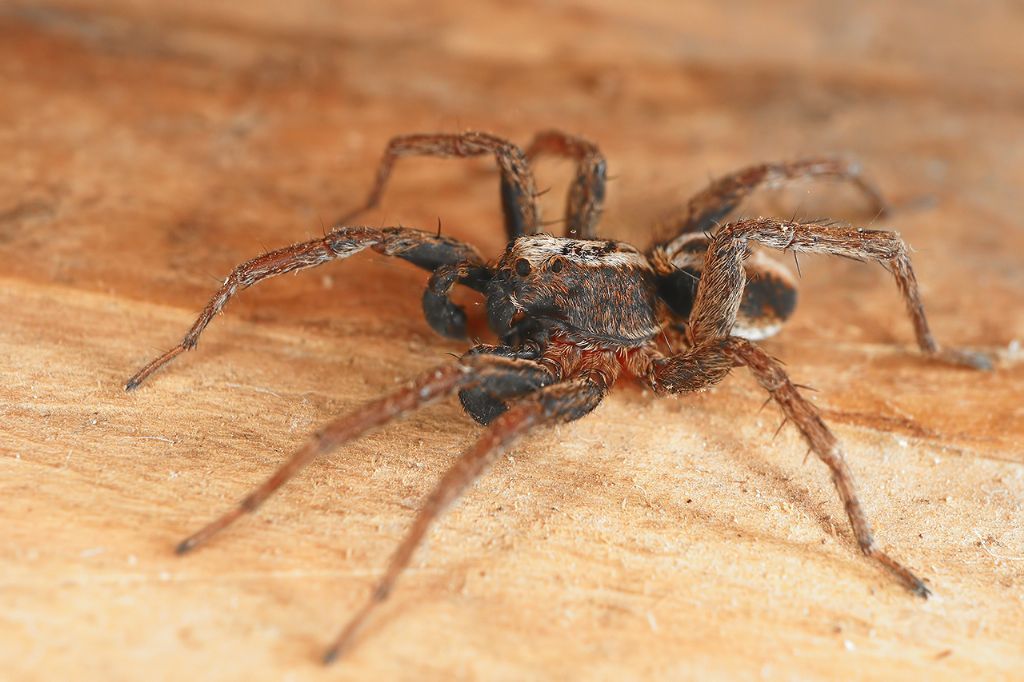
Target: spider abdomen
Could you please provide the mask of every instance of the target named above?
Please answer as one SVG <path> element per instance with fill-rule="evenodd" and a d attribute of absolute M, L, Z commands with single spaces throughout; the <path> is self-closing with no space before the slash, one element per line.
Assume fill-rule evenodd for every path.
<path fill-rule="evenodd" d="M 732 334 L 751 340 L 759 340 L 775 335 L 795 310 L 797 300 L 797 283 L 787 267 L 755 250 L 744 263 L 745 283 Z M 698 286 L 705 262 L 709 239 L 704 233 L 686 235 L 670 245 L 676 250 L 670 261 L 674 267 L 672 272 L 658 277 L 658 292 L 675 316 L 684 320 L 688 319 L 695 301 Z"/>

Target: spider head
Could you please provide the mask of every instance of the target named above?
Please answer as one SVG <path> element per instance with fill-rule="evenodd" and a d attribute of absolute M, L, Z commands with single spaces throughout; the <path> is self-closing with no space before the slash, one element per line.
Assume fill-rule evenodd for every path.
<path fill-rule="evenodd" d="M 574 286 L 575 276 L 569 273 L 570 264 L 565 256 L 552 250 L 541 250 L 535 238 L 521 238 L 510 244 L 498 262 L 487 290 L 489 323 L 502 338 L 527 338 L 545 326 L 565 317 L 555 299 L 564 298 L 568 288 Z"/>
<path fill-rule="evenodd" d="M 577 240 L 540 235 L 519 237 L 510 244 L 495 266 L 494 275 L 487 288 L 489 322 L 493 330 L 507 342 L 538 339 L 553 331 L 581 341 L 607 341 L 629 345 L 653 335 L 658 328 L 655 311 L 656 295 L 651 267 L 641 253 L 625 244 L 608 241 Z"/>

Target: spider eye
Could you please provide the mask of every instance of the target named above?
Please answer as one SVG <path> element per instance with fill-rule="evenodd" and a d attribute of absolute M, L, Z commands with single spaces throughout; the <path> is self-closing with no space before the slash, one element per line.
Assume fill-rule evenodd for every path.
<path fill-rule="evenodd" d="M 550 272 L 556 273 L 560 272 L 563 268 L 565 263 L 564 259 L 560 257 L 556 257 L 551 260 L 549 268 Z"/>
<path fill-rule="evenodd" d="M 530 262 L 524 258 L 520 258 L 516 260 L 514 265 L 516 273 L 520 276 L 524 277 L 530 274 L 532 268 Z"/>

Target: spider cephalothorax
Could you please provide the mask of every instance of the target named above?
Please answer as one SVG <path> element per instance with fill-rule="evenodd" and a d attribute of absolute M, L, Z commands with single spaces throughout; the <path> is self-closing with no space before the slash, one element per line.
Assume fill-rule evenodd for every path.
<path fill-rule="evenodd" d="M 591 241 L 530 234 L 514 239 L 496 263 L 493 277 L 486 288 L 488 317 L 491 326 L 504 340 L 523 336 L 541 344 L 549 334 L 557 334 L 575 343 L 612 347 L 635 347 L 648 342 L 660 331 L 661 325 L 657 312 L 657 293 L 654 270 L 642 254 L 630 245 L 609 241 Z"/>
<path fill-rule="evenodd" d="M 436 367 L 395 392 L 327 425 L 237 507 L 180 543 L 178 553 L 187 552 L 258 506 L 311 460 L 411 410 L 457 392 L 468 414 L 487 427 L 476 443 L 464 453 L 428 497 L 370 599 L 336 639 L 325 658 L 333 661 L 351 642 L 375 607 L 384 600 L 435 518 L 464 491 L 511 442 L 539 425 L 576 420 L 594 409 L 623 372 L 659 393 L 684 393 L 705 389 L 721 381 L 735 366 L 746 366 L 831 472 L 860 549 L 890 570 L 907 588 L 924 597 L 930 593 L 919 577 L 877 547 L 838 442 L 776 361 L 752 342 L 776 333 L 796 306 L 796 282 L 786 268 L 751 249 L 754 243 L 782 250 L 823 253 L 879 262 L 896 278 L 922 352 L 956 364 L 987 369 L 986 357 L 964 351 L 940 349 L 930 332 L 905 246 L 896 233 L 765 218 L 744 219 L 717 225 L 747 194 L 759 187 L 802 178 L 834 178 L 853 184 L 867 196 L 876 215 L 885 211 L 879 195 L 851 164 L 828 158 L 754 166 L 721 178 L 690 200 L 667 226 L 675 235 L 643 252 L 628 244 L 596 238 L 604 193 L 606 164 L 596 146 L 580 138 L 550 130 L 537 136 L 525 153 L 508 141 L 483 133 L 416 135 L 395 138 L 389 143 L 366 205 L 337 222 L 345 226 L 354 214 L 377 204 L 396 158 L 406 155 L 467 156 L 494 154 L 501 174 L 501 197 L 509 243 L 500 257 L 488 262 L 470 245 L 439 234 L 405 228 L 340 227 L 318 239 L 266 253 L 234 269 L 180 344 L 139 371 L 125 386 L 130 391 L 175 356 L 194 347 L 207 324 L 239 290 L 273 276 L 348 257 L 367 248 L 408 261 L 432 273 L 423 296 L 423 311 L 430 326 L 446 337 L 466 337 L 466 313 L 448 297 L 456 283 L 469 287 L 486 296 L 487 320 L 500 344 L 475 346 L 456 361 Z M 528 160 L 544 152 L 570 157 L 577 163 L 566 209 L 567 238 L 540 234 L 535 184 Z"/>

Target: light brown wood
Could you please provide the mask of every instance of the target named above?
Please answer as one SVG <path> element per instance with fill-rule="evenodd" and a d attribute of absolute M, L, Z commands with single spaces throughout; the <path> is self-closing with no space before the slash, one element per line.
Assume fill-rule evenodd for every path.
<path fill-rule="evenodd" d="M 1024 338 L 1022 12 L 1014 3 L 706 3 L 395 3 L 375 9 L 310 1 L 233 3 L 67 0 L 0 7 L 0 431 L 0 668 L 5 679 L 738 679 L 1020 679 L 1024 665 L 1024 386 L 1018 341 Z M 859 554 L 827 475 L 789 427 L 771 439 L 781 416 L 742 370 L 708 394 L 666 401 L 623 386 L 586 420 L 536 435 L 513 449 L 437 527 L 383 613 L 337 670 L 318 667 L 321 650 L 367 594 L 425 494 L 478 429 L 452 402 L 425 411 L 316 463 L 261 511 L 191 557 L 174 557 L 173 544 L 239 499 L 321 424 L 464 347 L 433 336 L 418 310 L 424 273 L 373 254 L 266 284 L 240 295 L 191 352 L 130 396 L 120 386 L 134 370 L 179 339 L 224 274 L 253 254 L 318 234 L 324 221 L 361 201 L 387 137 L 404 132 L 481 128 L 520 140 L 555 125 L 600 142 L 613 175 L 603 233 L 645 245 L 658 215 L 718 174 L 758 161 L 834 152 L 859 158 L 898 209 L 887 223 L 910 241 L 930 318 L 940 342 L 985 348 L 998 357 L 998 371 L 982 374 L 938 366 L 918 357 L 894 285 L 879 267 L 803 257 L 801 309 L 782 335 L 764 345 L 804 384 L 845 446 L 880 542 L 927 578 L 936 596 L 921 602 Z M 488 161 L 403 160 L 372 224 L 436 225 L 494 255 L 502 246 L 496 175 Z M 757 198 L 745 211 L 823 215 L 869 224 L 852 192 L 817 184 Z M 568 171 L 565 163 L 542 163 L 546 217 L 558 214 Z"/>

